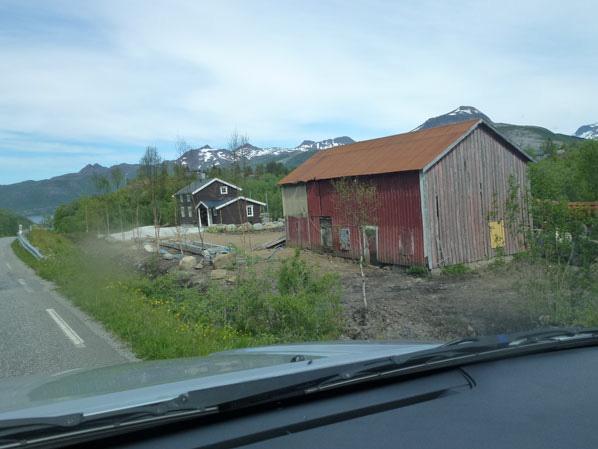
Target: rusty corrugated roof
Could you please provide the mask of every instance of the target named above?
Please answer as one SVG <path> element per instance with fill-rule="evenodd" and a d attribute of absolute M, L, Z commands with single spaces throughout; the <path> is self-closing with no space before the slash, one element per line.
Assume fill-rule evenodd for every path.
<path fill-rule="evenodd" d="M 278 184 L 290 184 L 321 179 L 330 179 L 342 177 L 420 170 L 438 157 L 448 148 L 466 134 L 481 121 L 476 119 L 453 124 L 358 142 L 318 152 L 313 156 L 282 179 Z"/>

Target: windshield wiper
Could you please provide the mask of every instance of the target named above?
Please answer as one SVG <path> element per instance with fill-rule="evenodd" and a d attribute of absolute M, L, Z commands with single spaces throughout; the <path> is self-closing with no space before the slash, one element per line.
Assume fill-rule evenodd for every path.
<path fill-rule="evenodd" d="M 157 421 L 163 422 L 190 417 L 203 416 L 218 413 L 218 407 L 213 406 L 209 407 L 198 404 L 191 400 L 189 394 L 182 394 L 172 399 L 133 407 L 93 414 L 76 413 L 51 417 L 40 417 L 13 419 L 0 421 L 0 448 L 4 449 L 20 447 L 25 443 L 31 445 L 45 443 L 59 439 L 80 438 L 90 434 L 113 431 L 123 428 L 129 428 L 137 426 L 144 426 Z"/>
<path fill-rule="evenodd" d="M 386 356 L 364 361 L 347 363 L 272 377 L 190 391 L 171 400 L 94 414 L 73 414 L 49 418 L 28 418 L 0 422 L 0 449 L 19 446 L 23 440 L 32 443 L 68 438 L 88 438 L 102 432 L 108 433 L 124 429 L 139 428 L 152 423 L 183 419 L 241 409 L 356 384 L 456 367 L 467 364 L 541 352 L 549 350 L 598 345 L 598 329 L 558 328 L 532 332 L 486 337 L 476 337 L 458 340 L 433 348 L 399 356 Z M 308 358 L 298 356 L 294 363 L 310 365 L 313 361 Z M 19 435 L 22 439 L 9 442 L 5 438 L 14 438 Z"/>
<path fill-rule="evenodd" d="M 537 331 L 467 338 L 452 341 L 432 349 L 395 357 L 390 357 L 365 364 L 361 369 L 347 370 L 305 390 L 307 394 L 369 381 L 401 375 L 405 375 L 437 369 L 453 367 L 468 363 L 472 363 L 550 350 L 592 345 L 598 345 L 598 329 L 570 328 L 552 328 Z"/>

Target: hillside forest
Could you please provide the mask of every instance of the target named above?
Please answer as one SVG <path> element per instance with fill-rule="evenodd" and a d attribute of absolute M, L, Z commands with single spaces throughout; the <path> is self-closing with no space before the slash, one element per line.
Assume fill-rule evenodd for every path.
<path fill-rule="evenodd" d="M 58 207 L 54 214 L 53 225 L 56 230 L 63 233 L 89 233 L 104 234 L 120 232 L 139 226 L 153 225 L 155 221 L 162 226 L 175 226 L 179 224 L 176 201 L 172 194 L 197 179 L 197 175 L 188 171 L 182 166 L 169 164 L 163 160 L 155 148 L 148 147 L 140 161 L 140 168 L 136 177 L 127 181 L 118 167 L 114 167 L 108 176 L 94 176 L 95 187 L 99 194 L 83 197 Z M 241 159 L 226 167 L 214 166 L 207 171 L 206 177 L 217 177 L 232 183 L 242 188 L 245 195 L 266 203 L 272 219 L 282 218 L 282 199 L 277 183 L 289 170 L 280 162 L 270 162 L 252 167 Z"/>

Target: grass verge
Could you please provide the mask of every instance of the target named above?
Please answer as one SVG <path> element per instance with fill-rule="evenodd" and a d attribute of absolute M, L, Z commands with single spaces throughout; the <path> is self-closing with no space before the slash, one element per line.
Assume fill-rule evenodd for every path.
<path fill-rule="evenodd" d="M 143 359 L 159 359 L 203 355 L 217 351 L 272 343 L 336 338 L 341 332 L 339 279 L 329 275 L 320 275 L 306 265 L 297 255 L 275 271 L 259 275 L 247 275 L 230 288 L 213 283 L 202 291 L 182 285 L 177 275 L 166 275 L 151 279 L 143 278 L 123 264 L 122 257 L 100 247 L 97 242 L 88 248 L 85 244 L 76 244 L 62 235 L 42 230 L 34 230 L 28 238 L 48 257 L 42 261 L 36 261 L 18 245 L 13 247 L 16 254 L 42 277 L 55 283 L 60 291 L 78 307 L 102 323 L 110 331 L 129 344 L 137 356 Z"/>

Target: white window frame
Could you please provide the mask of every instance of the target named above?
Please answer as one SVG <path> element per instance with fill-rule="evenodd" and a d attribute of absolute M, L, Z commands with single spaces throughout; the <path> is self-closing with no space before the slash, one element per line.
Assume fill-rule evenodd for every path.
<path fill-rule="evenodd" d="M 220 188 L 220 194 L 223 195 L 228 194 L 228 186 L 221 185 Z"/>
<path fill-rule="evenodd" d="M 183 206 L 181 206 L 181 217 L 185 218 L 186 217 L 185 212 L 185 207 Z"/>
<path fill-rule="evenodd" d="M 192 217 L 193 215 L 192 211 L 192 207 L 191 206 L 187 206 L 187 211 L 188 217 Z"/>
<path fill-rule="evenodd" d="M 246 213 L 247 217 L 254 217 L 254 206 L 252 205 L 246 205 Z"/>
<path fill-rule="evenodd" d="M 191 202 L 191 195 L 189 194 L 187 194 L 187 202 L 191 203 L 189 202 Z"/>

